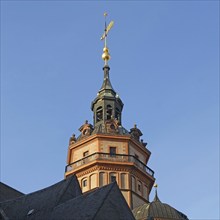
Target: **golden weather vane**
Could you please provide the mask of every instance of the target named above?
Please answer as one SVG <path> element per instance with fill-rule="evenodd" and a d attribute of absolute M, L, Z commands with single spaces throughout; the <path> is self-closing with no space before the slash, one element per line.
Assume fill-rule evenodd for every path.
<path fill-rule="evenodd" d="M 108 33 L 112 27 L 114 23 L 114 21 L 111 21 L 107 27 L 106 22 L 106 18 L 107 14 L 105 11 L 104 15 L 105 19 L 105 29 L 103 34 L 100 39 L 103 40 L 104 40 L 104 46 L 103 51 L 104 53 L 102 54 L 102 58 L 105 62 L 105 65 L 109 64 L 108 63 L 109 58 L 110 60 L 110 56 L 107 46 L 107 37 Z"/>

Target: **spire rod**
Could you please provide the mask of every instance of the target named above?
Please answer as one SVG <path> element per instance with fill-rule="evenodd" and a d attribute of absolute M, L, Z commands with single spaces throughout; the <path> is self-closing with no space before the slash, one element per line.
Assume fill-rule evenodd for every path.
<path fill-rule="evenodd" d="M 108 51 L 107 42 L 107 36 L 109 31 L 112 27 L 114 23 L 113 21 L 110 22 L 108 26 L 107 27 L 106 20 L 107 14 L 105 11 L 104 15 L 105 19 L 105 27 L 103 35 L 101 36 L 101 40 L 104 40 L 104 46 L 103 50 L 102 59 L 104 60 L 105 64 L 106 67 L 108 65 L 108 61 L 110 58 L 109 49 Z"/>
<path fill-rule="evenodd" d="M 106 20 L 107 14 L 105 11 L 104 15 L 105 19 L 105 30 L 104 31 L 105 35 L 104 39 L 105 39 L 104 43 L 104 47 L 107 47 L 107 32 L 106 34 L 107 30 L 107 25 Z"/>
<path fill-rule="evenodd" d="M 155 195 L 154 202 L 160 202 L 159 198 L 158 197 L 157 190 L 158 184 L 156 182 L 154 185 L 155 191 Z"/>

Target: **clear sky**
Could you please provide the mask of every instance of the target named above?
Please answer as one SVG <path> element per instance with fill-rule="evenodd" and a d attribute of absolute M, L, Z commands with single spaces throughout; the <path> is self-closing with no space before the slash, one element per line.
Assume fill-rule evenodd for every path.
<path fill-rule="evenodd" d="M 148 142 L 148 148 L 152 153 L 148 166 L 154 170 L 158 186 L 158 194 L 161 201 L 167 203 L 186 214 L 191 219 L 219 219 L 219 1 L 53 1 L 1 1 L 1 181 L 25 193 L 41 189 L 63 179 L 69 138 L 74 133 L 79 134 L 78 128 L 88 119 L 92 124 L 91 103 L 101 86 L 103 78 L 103 62 L 101 58 L 103 44 L 100 40 L 104 27 L 103 12 L 108 11 L 108 22 L 113 19 L 115 23 L 109 34 L 109 47 L 112 58 L 109 63 L 111 81 L 114 88 L 119 94 L 124 103 L 122 123 L 128 130 L 136 123 L 142 132 L 144 141 Z M 152 190 L 151 199 L 155 196 Z"/>

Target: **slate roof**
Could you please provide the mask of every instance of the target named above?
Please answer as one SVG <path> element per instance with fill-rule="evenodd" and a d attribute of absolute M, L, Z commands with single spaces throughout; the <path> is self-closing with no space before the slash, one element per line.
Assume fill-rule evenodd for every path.
<path fill-rule="evenodd" d="M 0 183 L 0 202 L 1 202 L 12 199 L 19 197 L 25 194 L 23 194 L 23 193 L 5 184 L 1 182 Z"/>
<path fill-rule="evenodd" d="M 116 93 L 111 84 L 109 74 L 110 67 L 106 65 L 103 67 L 104 73 L 104 78 L 103 83 L 100 90 L 98 91 L 100 92 L 104 90 L 112 90 L 112 91 L 115 95 Z"/>
<path fill-rule="evenodd" d="M 59 182 L 51 186 L 41 190 L 22 196 L 18 198 L 0 203 L 0 209 L 2 209 L 4 213 L 8 218 L 9 219 L 25 219 L 27 218 L 27 214 L 32 210 L 37 211 L 47 208 L 52 208 L 73 198 L 77 196 L 82 195 L 81 189 L 78 183 L 76 176 L 71 176 L 66 179 Z M 1 212 L 0 215 L 1 217 Z"/>
<path fill-rule="evenodd" d="M 52 220 L 102 220 L 135 220 L 135 219 L 122 194 L 116 182 L 94 190 L 84 194 L 82 194 L 76 176 L 70 176 L 65 180 L 42 190 L 8 201 L 0 203 L 0 219 L 5 220 L 18 220 L 22 219 L 33 220 L 43 219 Z"/>
<path fill-rule="evenodd" d="M 57 206 L 53 209 L 49 210 L 43 210 L 42 212 L 34 213 L 27 218 L 28 220 L 43 219 L 64 220 L 68 219 L 75 220 L 135 220 L 132 213 L 120 191 L 116 183 L 116 182 L 97 189 L 91 192 L 75 198 Z"/>

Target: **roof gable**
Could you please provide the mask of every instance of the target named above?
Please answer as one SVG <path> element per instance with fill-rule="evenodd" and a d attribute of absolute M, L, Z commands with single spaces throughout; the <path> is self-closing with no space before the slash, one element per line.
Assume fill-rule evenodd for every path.
<path fill-rule="evenodd" d="M 72 199 L 66 202 L 48 210 L 43 210 L 39 212 L 34 213 L 28 217 L 29 220 L 42 219 L 64 220 L 68 219 L 75 220 L 99 220 L 103 219 L 108 220 L 135 220 L 132 213 L 127 204 L 116 183 L 114 183 L 97 189 L 91 192 L 83 194 L 83 195 Z"/>
<path fill-rule="evenodd" d="M 43 209 L 47 209 L 52 208 L 58 205 L 82 194 L 80 187 L 77 180 L 76 176 L 71 176 L 66 179 L 59 182 L 51 186 L 41 190 L 25 195 L 16 199 L 15 199 L 0 203 L 0 207 L 4 212 L 9 219 L 24 219 L 28 216 L 27 215 L 33 213 L 31 212 L 36 212 Z"/>
<path fill-rule="evenodd" d="M 23 195 L 25 195 L 21 192 L 20 192 L 17 190 L 1 182 L 0 183 L 0 202 L 6 201 L 12 199 L 19 197 Z"/>

